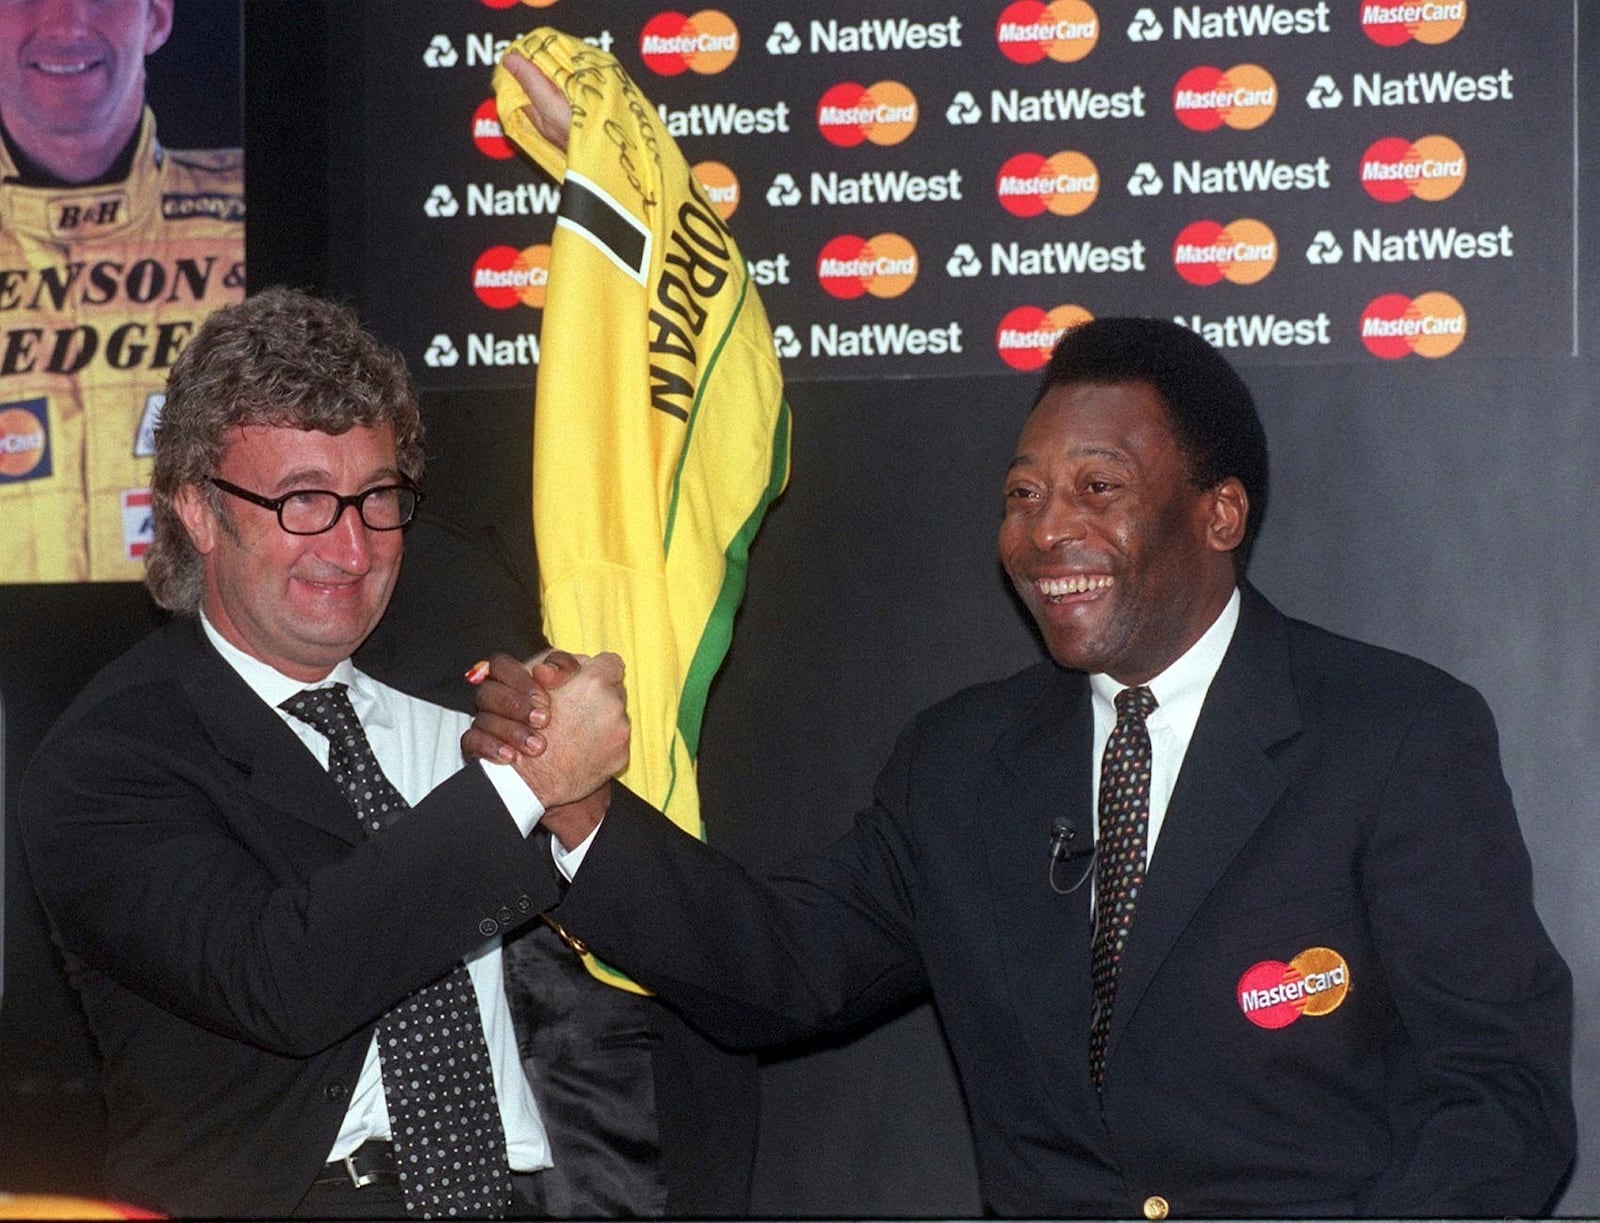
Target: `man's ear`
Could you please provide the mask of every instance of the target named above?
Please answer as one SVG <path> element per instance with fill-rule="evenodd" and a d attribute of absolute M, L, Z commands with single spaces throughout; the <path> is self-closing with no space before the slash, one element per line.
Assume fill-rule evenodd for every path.
<path fill-rule="evenodd" d="M 1218 552 L 1230 552 L 1236 550 L 1244 539 L 1249 507 L 1248 494 L 1237 477 L 1227 477 L 1211 490 L 1211 503 L 1206 538 L 1209 546 Z"/>
<path fill-rule="evenodd" d="M 161 48 L 169 38 L 173 23 L 173 0 L 151 0 L 150 7 L 147 17 L 147 29 L 144 47 L 144 55 L 148 56 Z"/>
<path fill-rule="evenodd" d="M 201 489 L 196 484 L 185 484 L 179 488 L 173 498 L 173 506 L 197 552 L 203 555 L 209 554 L 215 546 L 217 532 L 219 528 L 216 512 Z"/>

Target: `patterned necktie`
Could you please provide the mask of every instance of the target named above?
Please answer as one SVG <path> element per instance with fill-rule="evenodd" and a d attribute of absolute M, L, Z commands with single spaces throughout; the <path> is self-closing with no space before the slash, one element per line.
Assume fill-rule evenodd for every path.
<path fill-rule="evenodd" d="M 458 962 L 450 972 L 398 1002 L 379 1022 L 377 1034 L 382 1077 L 399 1177 L 407 1213 L 422 1217 L 503 1216 L 512 1198 L 504 1135 L 476 993 L 464 964 Z M 328 737 L 330 776 L 339 786 L 370 836 L 410 809 L 408 804 L 383 773 L 342 683 L 304 691 L 283 702 L 281 708 Z"/>
<path fill-rule="evenodd" d="M 1103 755 L 1098 802 L 1095 919 L 1091 964 L 1094 1005 L 1089 1052 L 1091 1076 L 1098 1091 L 1105 1080 L 1107 1045 L 1120 961 L 1130 931 L 1136 899 L 1144 878 L 1149 808 L 1152 748 L 1145 720 L 1158 704 L 1148 687 L 1126 688 L 1115 697 L 1118 718 Z"/>

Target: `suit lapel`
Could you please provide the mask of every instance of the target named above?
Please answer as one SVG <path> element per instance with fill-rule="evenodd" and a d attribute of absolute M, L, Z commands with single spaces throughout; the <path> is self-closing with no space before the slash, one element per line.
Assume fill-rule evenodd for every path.
<path fill-rule="evenodd" d="M 1113 1049 L 1157 971 L 1192 917 L 1289 784 L 1267 749 L 1298 733 L 1302 725 L 1292 685 L 1284 620 L 1265 600 L 1246 585 L 1236 634 L 1209 690 L 1181 769 L 1139 899 L 1133 926 L 1121 963 L 1110 1041 Z"/>
<path fill-rule="evenodd" d="M 356 845 L 365 838 L 350 807 L 312 753 L 211 646 L 197 620 L 176 622 L 171 626 L 180 682 L 219 753 L 249 776 L 248 791 L 253 800 Z"/>
<path fill-rule="evenodd" d="M 989 897 L 991 916 L 1017 1024 L 1029 1046 L 1032 1062 L 1046 1078 L 1043 1088 L 1056 1100 L 1076 1099 L 1091 1091 L 1087 1074 L 1090 888 L 1087 883 L 1068 896 L 1051 891 L 1047 853 L 1052 822 L 1057 817 L 1071 819 L 1078 828 L 1074 846 L 1086 847 L 1092 835 L 1091 792 L 1092 717 L 1086 676 L 1055 669 L 1038 697 L 996 742 L 991 801 L 996 817 L 982 838 L 990 877 Z M 1055 881 L 1064 889 L 1075 883 L 1091 859 L 1080 857 L 1059 866 Z"/>

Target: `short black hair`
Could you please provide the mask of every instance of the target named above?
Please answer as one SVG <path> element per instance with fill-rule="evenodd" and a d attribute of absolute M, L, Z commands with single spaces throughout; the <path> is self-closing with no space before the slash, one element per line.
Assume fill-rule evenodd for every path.
<path fill-rule="evenodd" d="M 1238 479 L 1246 491 L 1249 505 L 1244 535 L 1235 554 L 1236 568 L 1242 574 L 1266 509 L 1268 494 L 1268 456 L 1265 432 L 1250 391 L 1228 361 L 1207 341 L 1190 329 L 1160 318 L 1108 317 L 1091 320 L 1065 332 L 1055 346 L 1029 410 L 1033 410 L 1052 388 L 1065 385 L 1143 382 L 1155 390 L 1165 406 L 1176 439 L 1188 462 L 1190 479 L 1197 488 L 1210 489 L 1231 476 Z"/>

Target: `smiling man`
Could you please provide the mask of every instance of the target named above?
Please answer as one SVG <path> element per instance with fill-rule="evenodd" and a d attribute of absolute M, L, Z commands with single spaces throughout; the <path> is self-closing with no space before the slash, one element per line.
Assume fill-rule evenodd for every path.
<path fill-rule="evenodd" d="M 502 974 L 501 940 L 555 898 L 547 847 L 528 835 L 545 807 L 583 798 L 627 764 L 628 729 L 617 658 L 597 655 L 555 692 L 543 752 L 515 764 L 464 767 L 458 743 L 467 718 L 404 694 L 355 669 L 349 657 L 383 615 L 400 568 L 404 531 L 421 496 L 422 424 L 404 366 L 340 308 L 297 293 L 273 289 L 212 315 L 176 365 L 157 445 L 150 592 L 178 616 L 96 677 L 46 738 L 22 783 L 20 828 L 35 883 L 104 1058 L 110 1195 L 179 1216 L 493 1216 L 530 1208 L 551 1153 L 536 1101 L 523 1072 Z"/>
<path fill-rule="evenodd" d="M 139 581 L 150 537 L 149 490 L 154 431 L 167 374 L 183 345 L 210 312 L 244 295 L 243 161 L 239 149 L 172 150 L 159 143 L 155 116 L 145 104 L 146 58 L 164 46 L 174 26 L 174 0 L 0 0 L 0 267 L 5 268 L 7 345 L 0 419 L 0 444 L 12 458 L 0 476 L 0 512 L 8 527 L 0 538 L 0 571 L 12 582 Z M 230 105 L 230 99 L 207 98 L 205 106 Z"/>
<path fill-rule="evenodd" d="M 164 45 L 172 30 L 173 0 L 8 0 L 0 6 L 0 115 L 7 140 L 28 164 L 68 185 L 100 178 L 126 149 L 139 126 L 144 108 L 145 58 Z"/>
<path fill-rule="evenodd" d="M 965 1090 L 986 1210 L 1012 1216 L 1487 1216 L 1540 1214 L 1572 1161 L 1570 976 L 1533 910 L 1529 867 L 1486 706 L 1473 690 L 1420 661 L 1336 636 L 1281 614 L 1241 578 L 1267 499 L 1267 444 L 1249 391 L 1224 359 L 1194 333 L 1157 319 L 1101 319 L 1067 333 L 1057 345 L 1003 483 L 999 555 L 1051 658 L 1017 675 L 959 693 L 912 721 L 848 836 L 763 882 L 685 836 L 618 786 L 596 833 L 569 824 L 572 882 L 552 918 L 718 1038 L 759 1047 L 839 1028 L 931 992 Z M 519 735 L 534 684 L 510 659 L 499 658 L 468 745 L 488 755 Z"/>

